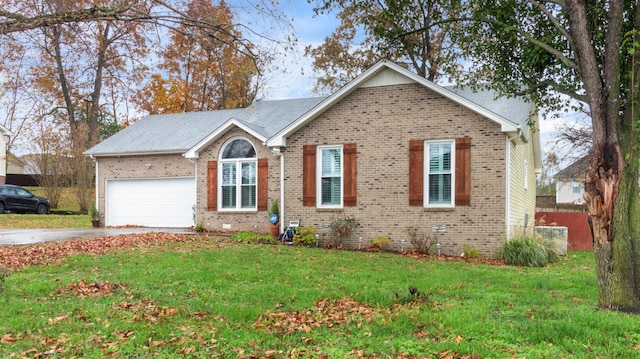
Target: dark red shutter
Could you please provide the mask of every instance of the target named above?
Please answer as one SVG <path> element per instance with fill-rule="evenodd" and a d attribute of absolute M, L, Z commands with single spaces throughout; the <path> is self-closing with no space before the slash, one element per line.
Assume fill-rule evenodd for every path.
<path fill-rule="evenodd" d="M 316 206 L 316 145 L 305 145 L 303 148 L 303 206 Z"/>
<path fill-rule="evenodd" d="M 207 180 L 207 209 L 210 211 L 217 211 L 217 161 L 208 161 Z"/>
<path fill-rule="evenodd" d="M 357 202 L 357 148 L 356 144 L 343 144 L 344 168 L 344 197 L 343 201 L 345 206 L 356 206 Z"/>
<path fill-rule="evenodd" d="M 409 206 L 424 206 L 424 140 L 410 140 L 409 147 L 409 181 L 408 185 L 409 195 Z"/>
<path fill-rule="evenodd" d="M 257 207 L 258 211 L 266 211 L 268 207 L 268 159 L 264 158 L 262 159 L 258 159 L 257 180 L 258 180 L 257 187 L 258 185 L 257 202 Z"/>
<path fill-rule="evenodd" d="M 470 206 L 471 178 L 470 153 L 471 151 L 471 139 L 467 137 L 456 139 L 456 150 L 455 159 L 456 163 L 455 174 L 456 181 L 455 186 L 455 205 L 460 206 Z"/>

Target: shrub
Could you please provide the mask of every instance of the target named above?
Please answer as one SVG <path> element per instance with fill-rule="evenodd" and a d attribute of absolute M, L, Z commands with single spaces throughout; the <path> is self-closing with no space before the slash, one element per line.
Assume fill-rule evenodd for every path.
<path fill-rule="evenodd" d="M 482 253 L 478 250 L 468 244 L 463 244 L 462 247 L 463 253 L 465 257 L 470 258 L 480 258 L 482 257 Z"/>
<path fill-rule="evenodd" d="M 254 244 L 258 243 L 265 244 L 277 244 L 280 242 L 272 236 L 268 234 L 264 234 L 247 231 L 242 231 L 231 236 L 233 240 L 241 243 Z"/>
<path fill-rule="evenodd" d="M 349 237 L 353 231 L 359 227 L 359 222 L 352 216 L 335 215 L 331 217 L 329 228 L 330 234 L 332 236 L 334 247 L 341 247 L 343 242 L 345 238 Z"/>
<path fill-rule="evenodd" d="M 301 227 L 297 228 L 297 232 L 293 239 L 295 245 L 312 246 L 316 244 L 316 232 L 315 227 L 310 225 L 310 226 Z"/>
<path fill-rule="evenodd" d="M 425 254 L 429 254 L 433 246 L 437 243 L 437 238 L 433 237 L 433 233 L 425 231 L 417 227 L 409 227 L 407 230 L 410 242 L 419 253 Z"/>
<path fill-rule="evenodd" d="M 391 242 L 388 236 L 382 235 L 381 235 L 374 237 L 371 241 L 371 246 L 375 248 L 382 249 L 386 248 Z"/>
<path fill-rule="evenodd" d="M 196 225 L 195 230 L 198 233 L 204 233 L 206 230 L 203 223 L 201 222 L 200 222 Z"/>
<path fill-rule="evenodd" d="M 514 237 L 504 243 L 499 250 L 497 254 L 498 258 L 503 260 L 508 264 L 535 267 L 543 267 L 550 263 L 554 263 L 558 260 L 558 256 L 552 242 L 541 237 L 523 234 Z"/>

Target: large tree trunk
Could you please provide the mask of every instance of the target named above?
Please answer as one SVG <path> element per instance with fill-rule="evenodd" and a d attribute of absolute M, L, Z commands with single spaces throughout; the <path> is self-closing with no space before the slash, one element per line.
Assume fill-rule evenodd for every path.
<path fill-rule="evenodd" d="M 594 223 L 594 245 L 597 275 L 597 282 L 599 294 L 599 306 L 608 309 L 629 312 L 640 312 L 640 296 L 638 283 L 640 278 L 639 268 L 640 248 L 637 241 L 640 237 L 638 212 L 639 208 L 637 171 L 627 170 L 623 175 L 615 206 L 615 210 L 611 225 L 611 229 L 616 240 L 611 241 L 597 235 L 597 221 L 602 217 L 590 216 Z"/>

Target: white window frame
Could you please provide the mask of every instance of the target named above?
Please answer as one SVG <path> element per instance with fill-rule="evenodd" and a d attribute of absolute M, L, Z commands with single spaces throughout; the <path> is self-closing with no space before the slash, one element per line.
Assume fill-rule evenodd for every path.
<path fill-rule="evenodd" d="M 316 161 L 316 204 L 317 208 L 343 208 L 344 204 L 344 153 L 342 145 L 322 145 L 317 147 L 316 154 L 317 152 Z M 322 179 L 323 177 L 322 168 L 323 150 L 340 150 L 340 200 L 338 204 L 322 204 Z"/>
<path fill-rule="evenodd" d="M 456 164 L 455 159 L 456 147 L 455 138 L 450 140 L 427 140 L 424 144 L 424 207 L 429 208 L 455 208 L 455 172 Z M 451 203 L 435 203 L 433 204 L 429 203 L 429 192 L 430 168 L 429 164 L 430 157 L 431 145 L 441 145 L 446 144 L 450 145 L 451 151 L 451 162 L 450 166 L 451 182 L 451 195 L 450 193 Z"/>
<path fill-rule="evenodd" d="M 219 160 L 218 181 L 217 185 L 218 197 L 218 201 L 217 205 L 219 211 L 232 212 L 238 212 L 257 211 L 258 178 L 257 159 L 257 152 L 253 143 L 245 137 L 235 137 L 224 143 L 220 150 Z M 241 176 L 242 166 L 245 163 L 253 163 L 255 171 L 255 189 L 256 197 L 254 207 L 242 207 L 242 174 Z M 235 180 L 236 194 L 236 206 L 233 208 L 223 207 L 223 200 L 224 194 L 223 187 L 224 165 L 227 164 L 235 164 L 236 168 L 236 176 Z M 226 147 L 235 140 L 243 140 L 248 142 L 253 147 L 256 157 L 250 158 L 241 158 L 223 159 L 222 157 Z"/>

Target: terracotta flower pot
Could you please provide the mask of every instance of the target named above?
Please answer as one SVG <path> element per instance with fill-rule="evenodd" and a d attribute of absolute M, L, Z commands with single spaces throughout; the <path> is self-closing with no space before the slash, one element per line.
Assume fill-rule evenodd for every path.
<path fill-rule="evenodd" d="M 273 237 L 277 239 L 279 236 L 279 226 L 277 225 L 270 225 L 269 227 L 270 233 Z"/>

